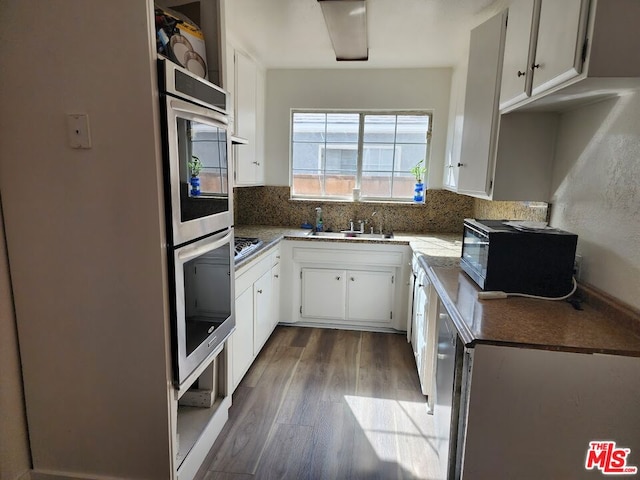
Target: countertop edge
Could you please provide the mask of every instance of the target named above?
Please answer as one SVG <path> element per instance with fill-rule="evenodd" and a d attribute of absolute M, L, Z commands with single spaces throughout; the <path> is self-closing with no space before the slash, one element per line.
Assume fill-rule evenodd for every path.
<path fill-rule="evenodd" d="M 458 310 L 451 300 L 447 292 L 435 271 L 429 266 L 426 270 L 426 272 L 429 277 L 439 297 L 450 316 L 465 346 L 472 347 L 477 341 L 477 339 L 464 321 Z"/>

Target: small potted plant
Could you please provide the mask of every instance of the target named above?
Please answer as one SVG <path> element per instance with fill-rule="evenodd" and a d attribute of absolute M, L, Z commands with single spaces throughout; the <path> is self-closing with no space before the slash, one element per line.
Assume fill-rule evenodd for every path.
<path fill-rule="evenodd" d="M 410 169 L 410 173 L 416 178 L 416 181 L 413 200 L 420 203 L 424 201 L 424 188 L 423 179 L 426 172 L 426 167 L 424 163 L 424 159 L 421 159 L 415 166 Z"/>
<path fill-rule="evenodd" d="M 199 196 L 201 192 L 200 187 L 200 182 L 199 175 L 202 169 L 202 163 L 198 157 L 192 154 L 192 157 L 188 164 L 189 171 L 191 176 L 190 181 L 191 188 L 190 193 L 191 196 Z"/>

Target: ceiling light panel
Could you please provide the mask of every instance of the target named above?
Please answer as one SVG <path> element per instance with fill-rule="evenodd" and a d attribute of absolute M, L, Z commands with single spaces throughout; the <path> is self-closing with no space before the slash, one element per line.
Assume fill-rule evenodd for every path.
<path fill-rule="evenodd" d="M 366 18 L 366 0 L 318 0 L 322 9 L 337 61 L 368 61 L 367 23 Z"/>

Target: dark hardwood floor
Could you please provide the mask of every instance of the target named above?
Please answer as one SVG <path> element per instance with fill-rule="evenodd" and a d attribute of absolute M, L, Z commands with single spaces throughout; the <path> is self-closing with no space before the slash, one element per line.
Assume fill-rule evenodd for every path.
<path fill-rule="evenodd" d="M 425 397 L 421 394 L 411 348 L 403 335 L 325 329 L 278 326 L 234 394 L 229 419 L 197 476 L 197 480 L 294 479 L 431 479 L 439 478 L 433 419 L 427 412 Z"/>

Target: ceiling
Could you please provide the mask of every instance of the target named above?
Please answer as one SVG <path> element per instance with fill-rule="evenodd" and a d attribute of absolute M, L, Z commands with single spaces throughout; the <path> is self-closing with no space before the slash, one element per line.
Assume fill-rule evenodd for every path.
<path fill-rule="evenodd" d="M 455 65 L 467 50 L 470 29 L 507 6 L 508 0 L 367 0 L 367 12 L 369 51 L 369 60 L 365 62 L 336 62 L 320 6 L 316 0 L 232 0 L 225 3 L 228 38 L 235 47 L 242 49 L 253 56 L 266 68 L 363 68 L 439 67 Z"/>

